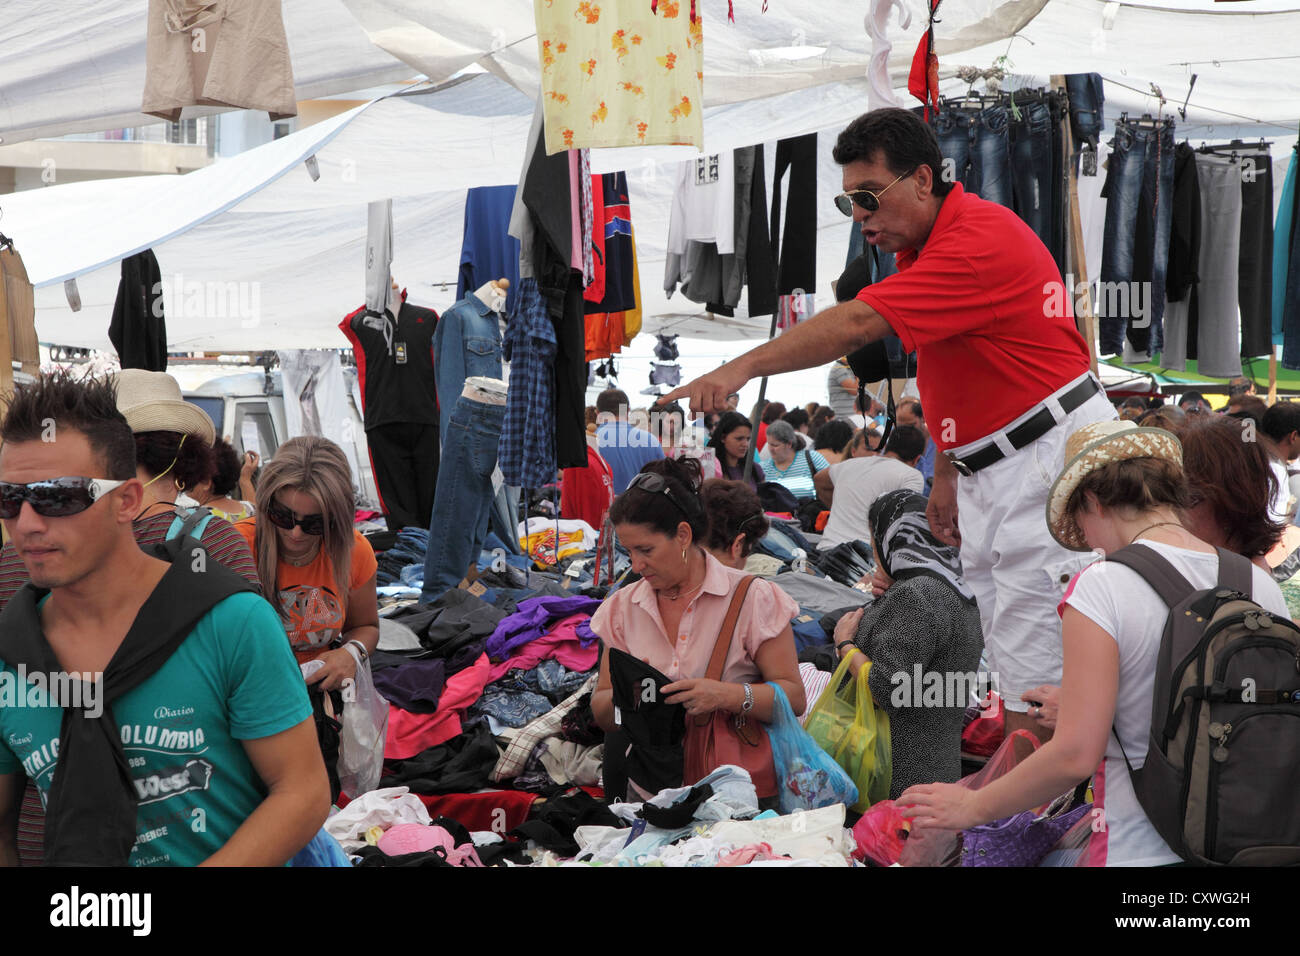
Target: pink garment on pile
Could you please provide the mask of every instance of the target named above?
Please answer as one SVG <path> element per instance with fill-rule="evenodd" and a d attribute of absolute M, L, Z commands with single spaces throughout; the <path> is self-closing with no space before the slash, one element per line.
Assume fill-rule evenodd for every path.
<path fill-rule="evenodd" d="M 530 670 L 546 659 L 555 659 L 569 671 L 585 672 L 595 667 L 598 659 L 598 644 L 593 640 L 585 648 L 576 634 L 577 627 L 589 620 L 589 614 L 579 613 L 560 620 L 544 635 L 520 647 L 519 654 L 493 666 L 487 683 L 494 682 L 513 669 Z"/>
<path fill-rule="evenodd" d="M 717 867 L 729 867 L 746 865 L 756 860 L 775 860 L 784 858 L 773 853 L 771 846 L 765 842 L 739 848 L 719 858 Z"/>
<path fill-rule="evenodd" d="M 434 825 L 398 824 L 386 831 L 377 842 L 378 848 L 388 856 L 399 856 L 412 853 L 429 852 L 436 847 L 442 847 L 446 852 L 446 861 L 453 866 L 476 867 L 483 866 L 472 844 L 457 847 L 451 834 L 443 827 Z"/>
<path fill-rule="evenodd" d="M 468 707 L 476 701 L 489 681 L 490 660 L 485 652 L 475 662 L 447 679 L 436 711 L 431 714 L 418 714 L 409 712 L 391 704 L 388 723 L 384 756 L 386 760 L 407 759 L 462 734 L 461 716 Z"/>

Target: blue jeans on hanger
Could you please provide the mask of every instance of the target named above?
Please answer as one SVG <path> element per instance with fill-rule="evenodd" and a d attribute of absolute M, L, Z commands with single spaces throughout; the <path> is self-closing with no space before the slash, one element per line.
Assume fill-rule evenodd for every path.
<path fill-rule="evenodd" d="M 1125 330 L 1136 351 L 1152 353 L 1162 350 L 1166 279 L 1172 210 L 1175 140 L 1172 124 L 1148 130 L 1131 121 L 1117 124 L 1103 195 L 1108 198 L 1100 279 L 1107 284 L 1098 296 L 1099 342 L 1102 355 L 1122 353 Z"/>
<path fill-rule="evenodd" d="M 476 562 L 488 529 L 489 516 L 494 500 L 491 477 L 497 462 L 497 453 L 505 407 L 475 401 L 461 395 L 450 415 L 436 489 L 424 570 L 424 584 L 420 602 L 431 603 L 450 589 L 456 588 L 472 563 Z"/>
<path fill-rule="evenodd" d="M 966 112 L 955 109 L 943 109 L 936 118 L 934 127 L 945 166 L 940 175 L 955 175 L 966 190 L 982 198 L 1008 207 L 1012 207 L 1011 163 L 1008 138 L 1008 117 L 1006 109 L 1000 105 L 994 105 L 977 112 Z"/>
<path fill-rule="evenodd" d="M 1048 106 L 1040 101 L 1018 105 L 1022 118 L 1010 124 L 1010 139 L 1013 161 L 1013 187 L 1016 212 L 1033 230 L 1043 243 L 1051 249 L 1053 218 L 1053 186 L 1052 121 Z"/>

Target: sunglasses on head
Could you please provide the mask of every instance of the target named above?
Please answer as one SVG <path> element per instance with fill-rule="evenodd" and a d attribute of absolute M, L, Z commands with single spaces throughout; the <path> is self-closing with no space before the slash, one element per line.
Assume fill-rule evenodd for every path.
<path fill-rule="evenodd" d="M 683 504 L 677 500 L 663 476 L 655 473 L 647 473 L 643 472 L 636 475 L 629 485 L 629 490 L 634 487 L 653 494 L 663 493 L 689 521 L 691 515 Z"/>
<path fill-rule="evenodd" d="M 295 526 L 299 526 L 305 534 L 316 536 L 323 536 L 325 529 L 325 520 L 323 514 L 310 514 L 299 517 L 291 510 L 273 500 L 268 505 L 266 513 L 269 520 L 276 526 L 287 531 L 292 531 Z"/>
<path fill-rule="evenodd" d="M 846 216 L 852 217 L 854 204 L 869 212 L 874 213 L 880 209 L 880 196 L 895 184 L 912 173 L 910 172 L 901 175 L 878 192 L 864 189 L 849 190 L 836 196 L 834 200 L 836 207 Z"/>
<path fill-rule="evenodd" d="M 29 502 L 37 514 L 46 517 L 62 517 L 75 515 L 88 509 L 97 500 L 112 490 L 124 484 L 124 480 L 94 479 L 83 477 L 62 477 L 23 484 L 0 482 L 0 518 L 11 519 L 18 517 L 24 502 Z"/>

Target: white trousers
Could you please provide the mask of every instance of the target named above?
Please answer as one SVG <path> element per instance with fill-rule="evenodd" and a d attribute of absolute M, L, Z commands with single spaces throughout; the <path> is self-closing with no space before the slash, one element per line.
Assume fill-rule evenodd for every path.
<path fill-rule="evenodd" d="M 958 476 L 958 521 L 962 539 L 961 558 L 964 577 L 977 598 L 985 644 L 985 659 L 1007 709 L 1024 713 L 1029 705 L 1019 699 L 1021 694 L 1041 684 L 1060 684 L 1063 658 L 1060 622 L 1056 609 L 1069 578 L 1094 560 L 1094 554 L 1069 551 L 1057 543 L 1047 530 L 1046 511 L 1049 488 L 1064 467 L 1064 448 L 1069 435 L 1086 424 L 1118 417 L 1104 392 L 1097 393 L 1062 419 L 1057 405 L 1057 425 L 1034 442 L 970 476 Z M 953 450 L 959 458 L 994 439 L 1005 451 L 1010 448 L 1004 433 L 1019 424 L 1019 419 L 1000 432 Z M 1049 399 L 1048 405 L 1073 386 L 1072 382 Z"/>

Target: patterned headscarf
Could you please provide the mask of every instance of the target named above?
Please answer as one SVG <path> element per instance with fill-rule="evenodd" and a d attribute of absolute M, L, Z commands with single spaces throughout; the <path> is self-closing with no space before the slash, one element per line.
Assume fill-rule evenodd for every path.
<path fill-rule="evenodd" d="M 958 549 L 940 542 L 932 532 L 926 516 L 927 498 L 910 490 L 896 490 L 880 496 L 870 507 L 868 518 L 870 529 L 885 572 L 896 581 L 920 575 L 927 575 L 944 580 L 967 601 L 974 602 L 974 595 L 962 577 Z"/>

